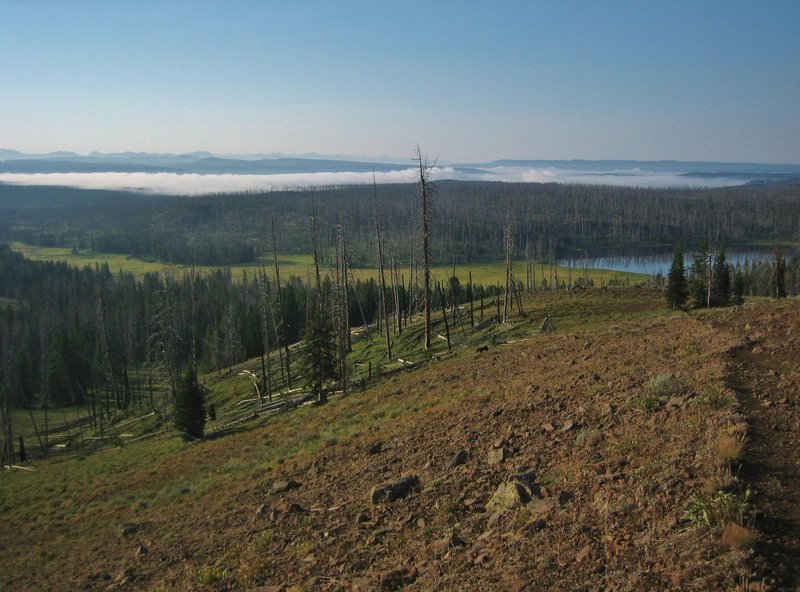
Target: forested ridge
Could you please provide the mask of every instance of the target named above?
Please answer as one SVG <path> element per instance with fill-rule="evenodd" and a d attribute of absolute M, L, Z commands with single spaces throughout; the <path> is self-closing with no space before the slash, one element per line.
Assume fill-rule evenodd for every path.
<path fill-rule="evenodd" d="M 259 378 L 263 389 L 291 387 L 290 346 L 313 334 L 315 320 L 324 308 L 309 303 L 325 301 L 331 307 L 347 308 L 342 321 L 346 328 L 372 324 L 382 315 L 398 326 L 422 309 L 417 194 L 407 185 L 188 197 L 175 197 L 57 188 L 20 188 L 0 185 L 0 221 L 2 236 L 34 243 L 130 254 L 170 261 L 225 264 L 266 254 L 289 253 L 319 254 L 324 274 L 336 257 L 336 271 L 356 265 L 375 265 L 376 227 L 382 228 L 389 285 L 345 275 L 316 282 L 291 275 L 278 283 L 271 267 L 255 267 L 235 281 L 229 268 L 180 275 L 115 273 L 106 265 L 78 268 L 62 263 L 32 261 L 0 244 L 0 389 L 5 408 L 89 404 L 119 409 L 152 404 L 154 391 L 175 393 L 189 367 L 205 372 L 220 371 L 244 360 L 280 351 L 280 384 L 270 384 L 268 369 Z M 443 264 L 528 257 L 541 263 L 541 283 L 513 281 L 518 290 L 570 288 L 589 285 L 579 278 L 544 277 L 544 263 L 574 249 L 608 254 L 635 245 L 638 251 L 710 239 L 715 248 L 739 244 L 797 242 L 800 210 L 796 185 L 769 185 L 698 191 L 653 190 L 556 185 L 441 182 L 434 184 L 430 237 L 434 260 Z M 737 298 L 774 293 L 780 267 L 781 282 L 790 295 L 800 292 L 800 259 L 794 257 L 780 264 L 763 260 L 730 267 L 722 260 L 724 276 L 731 281 Z M 471 286 L 466 278 L 441 278 L 431 293 L 433 311 L 505 291 L 498 286 Z M 295 367 L 297 383 L 309 384 L 300 364 Z M 411 270 L 410 277 L 398 275 L 399 262 Z M 654 278 L 654 286 L 663 287 L 663 278 Z M 335 304 L 334 290 L 345 304 Z M 688 278 L 701 276 L 693 269 Z"/>
<path fill-rule="evenodd" d="M 270 225 L 273 218 L 278 225 L 277 248 L 281 253 L 308 253 L 308 204 L 315 199 L 322 251 L 334 243 L 335 226 L 341 224 L 347 231 L 353 265 L 374 265 L 373 202 L 376 195 L 389 249 L 406 262 L 420 249 L 415 240 L 419 206 L 413 184 L 354 186 L 304 191 L 281 191 L 177 197 L 74 189 L 0 185 L 0 238 L 45 246 L 65 246 L 169 262 L 220 265 L 253 261 L 271 247 Z M 434 184 L 431 244 L 433 258 L 443 263 L 464 263 L 504 258 L 503 227 L 509 208 L 514 219 L 515 252 L 541 260 L 573 255 L 579 251 L 588 257 L 669 249 L 679 240 L 690 247 L 709 237 L 724 240 L 729 247 L 754 243 L 798 242 L 800 238 L 800 192 L 797 184 L 774 184 L 708 189 L 651 189 L 580 185 L 442 181 Z"/>

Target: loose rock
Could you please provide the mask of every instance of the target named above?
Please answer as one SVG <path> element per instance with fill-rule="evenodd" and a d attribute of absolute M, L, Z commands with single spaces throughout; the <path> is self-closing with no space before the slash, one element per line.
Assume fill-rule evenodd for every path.
<path fill-rule="evenodd" d="M 396 481 L 387 483 L 374 487 L 370 493 L 370 497 L 373 504 L 377 504 L 387 502 L 392 502 L 406 497 L 413 492 L 419 490 L 420 486 L 420 481 L 418 476 L 414 475 L 409 475 Z"/>
<path fill-rule="evenodd" d="M 469 451 L 462 449 L 456 455 L 451 465 L 453 467 L 465 464 L 469 457 Z"/>
<path fill-rule="evenodd" d="M 487 459 L 488 465 L 498 465 L 508 458 L 508 452 L 506 448 L 502 447 L 500 448 L 493 448 L 488 451 Z"/>
<path fill-rule="evenodd" d="M 271 491 L 272 494 L 278 494 L 298 488 L 301 484 L 292 480 L 282 480 L 280 481 L 276 481 L 273 485 Z"/>

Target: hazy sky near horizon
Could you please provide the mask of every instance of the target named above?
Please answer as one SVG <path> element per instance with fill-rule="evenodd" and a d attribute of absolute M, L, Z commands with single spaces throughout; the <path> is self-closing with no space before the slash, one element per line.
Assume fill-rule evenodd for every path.
<path fill-rule="evenodd" d="M 0 0 L 0 147 L 38 153 L 56 150 L 178 152 L 205 150 L 221 154 L 270 153 L 320 153 L 411 158 L 415 145 L 444 162 L 476 162 L 504 158 L 666 159 L 800 163 L 800 0 L 609 1 L 579 0 L 565 2 L 373 1 L 289 1 Z"/>

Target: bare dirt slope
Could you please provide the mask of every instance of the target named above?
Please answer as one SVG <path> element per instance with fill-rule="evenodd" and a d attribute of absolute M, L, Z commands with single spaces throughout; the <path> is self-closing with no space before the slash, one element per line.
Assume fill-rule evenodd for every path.
<path fill-rule="evenodd" d="M 575 294 L 540 295 L 527 309 L 556 311 L 556 332 L 482 351 L 467 350 L 317 408 L 306 408 L 191 446 L 172 444 L 170 455 L 143 454 L 147 462 L 110 454 L 86 459 L 86 482 L 71 480 L 53 488 L 52 498 L 71 499 L 23 513 L 17 500 L 5 499 L 0 531 L 0 584 L 12 590 L 243 590 L 270 585 L 275 590 L 729 590 L 775 577 L 788 589 L 793 585 L 797 541 L 791 495 L 797 487 L 797 302 L 748 304 L 738 312 L 665 313 L 659 296 L 647 290 L 594 290 Z M 763 517 L 752 524 L 745 479 L 753 479 Z M 63 464 L 38 466 L 35 478 L 56 480 Z M 733 521 L 751 529 L 723 543 L 723 532 Z M 750 446 L 743 457 L 729 446 L 747 430 Z M 760 528 L 765 532 L 754 553 L 750 534 Z M 792 350 L 779 345 L 791 323 Z"/>
<path fill-rule="evenodd" d="M 779 302 L 759 302 L 708 319 L 713 326 L 740 336 L 741 341 L 731 352 L 729 385 L 736 393 L 748 421 L 748 440 L 741 478 L 750 483 L 755 493 L 754 501 L 758 510 L 756 525 L 763 533 L 763 540 L 755 547 L 756 555 L 751 562 L 755 572 L 768 578 L 776 589 L 800 590 L 800 308 L 796 299 Z"/>

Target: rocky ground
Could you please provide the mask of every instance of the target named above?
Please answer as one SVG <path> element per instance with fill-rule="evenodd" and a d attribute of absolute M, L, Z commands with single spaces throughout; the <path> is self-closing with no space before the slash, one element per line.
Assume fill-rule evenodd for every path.
<path fill-rule="evenodd" d="M 740 477 L 752 487 L 757 512 L 753 524 L 764 535 L 756 547 L 756 554 L 751 563 L 755 572 L 776 589 L 800 590 L 800 446 L 800 311 L 796 300 L 778 302 L 763 302 L 736 309 L 726 315 L 707 319 L 714 327 L 740 336 L 740 342 L 730 352 L 728 385 L 734 390 L 748 422 L 748 435 Z"/>
<path fill-rule="evenodd" d="M 46 567 L 27 577 L 19 566 L 43 546 L 31 537 L 31 552 L 0 547 L 0 559 L 14 556 L 13 569 L 0 579 L 13 589 L 92 590 L 393 590 L 794 590 L 798 583 L 798 381 L 800 322 L 797 301 L 748 303 L 743 308 L 701 313 L 664 313 L 660 296 L 646 290 L 592 291 L 547 296 L 546 308 L 559 311 L 554 332 L 437 361 L 325 406 L 296 413 L 295 424 L 279 418 L 203 444 L 131 475 L 125 485 L 135 492 L 145 482 L 181 478 L 216 466 L 222 477 L 200 495 L 186 495 L 136 512 L 109 514 L 103 527 L 70 541 L 72 552 L 52 552 Z M 318 432 L 353 425 L 347 436 L 330 437 L 318 447 L 284 454 L 280 461 L 224 477 L 231 461 L 265 447 L 283 446 L 300 429 L 312 429 L 301 421 L 312 422 Z M 580 322 L 559 322 L 569 313 Z"/>

